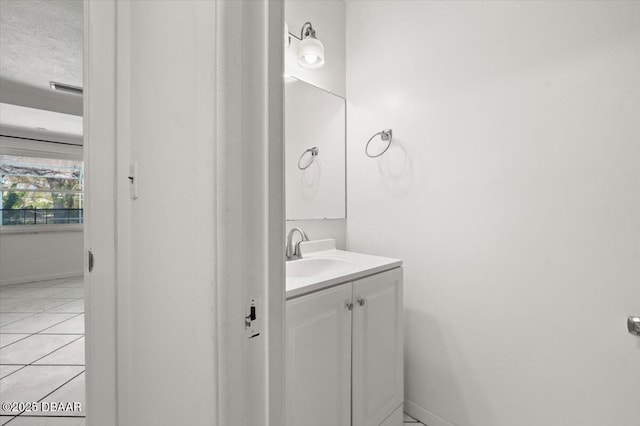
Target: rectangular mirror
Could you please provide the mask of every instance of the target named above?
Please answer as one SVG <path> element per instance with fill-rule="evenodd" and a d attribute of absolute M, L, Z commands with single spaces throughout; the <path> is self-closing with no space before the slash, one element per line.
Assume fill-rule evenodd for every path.
<path fill-rule="evenodd" d="M 346 110 L 345 99 L 329 92 L 292 77 L 285 77 L 285 168 L 286 190 L 286 220 L 329 219 L 346 218 L 345 166 L 345 142 Z"/>

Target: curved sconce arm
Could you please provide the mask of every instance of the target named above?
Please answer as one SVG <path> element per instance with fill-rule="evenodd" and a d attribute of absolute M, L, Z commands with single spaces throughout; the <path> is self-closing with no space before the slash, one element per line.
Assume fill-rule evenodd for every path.
<path fill-rule="evenodd" d="M 313 30 L 312 23 L 310 22 L 305 22 L 302 27 L 300 33 L 300 37 L 288 31 L 288 25 L 287 28 L 286 26 L 289 37 L 293 37 L 298 40 L 300 41 L 307 37 L 312 36 L 310 37 L 316 38 L 316 32 L 314 28 Z"/>

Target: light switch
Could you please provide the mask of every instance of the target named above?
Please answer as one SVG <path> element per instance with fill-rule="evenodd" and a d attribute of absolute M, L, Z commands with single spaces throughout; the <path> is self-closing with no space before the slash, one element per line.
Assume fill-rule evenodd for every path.
<path fill-rule="evenodd" d="M 130 187 L 129 185 L 130 193 L 130 197 L 133 201 L 138 198 L 138 162 L 132 162 L 129 167 L 129 176 L 128 176 Z"/>

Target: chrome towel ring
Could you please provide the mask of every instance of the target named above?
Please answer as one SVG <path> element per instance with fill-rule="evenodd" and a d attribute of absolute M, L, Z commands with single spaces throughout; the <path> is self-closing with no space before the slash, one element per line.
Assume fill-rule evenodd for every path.
<path fill-rule="evenodd" d="M 308 168 L 314 161 L 316 156 L 318 155 L 319 151 L 317 147 L 313 147 L 304 151 L 301 155 L 298 161 L 298 165 L 297 165 L 300 170 L 304 170 Z M 309 159 L 306 164 L 302 165 L 301 164 L 303 159 L 307 153 L 310 153 L 311 155 Z"/>
<path fill-rule="evenodd" d="M 370 158 L 374 158 L 379 157 L 385 153 L 389 148 L 391 144 L 392 140 L 392 129 L 387 129 L 376 133 L 369 139 L 366 145 L 365 150 L 366 155 Z M 371 142 L 376 136 L 380 136 L 382 141 L 388 141 L 387 146 L 379 153 L 375 155 L 370 154 L 368 149 Z"/>

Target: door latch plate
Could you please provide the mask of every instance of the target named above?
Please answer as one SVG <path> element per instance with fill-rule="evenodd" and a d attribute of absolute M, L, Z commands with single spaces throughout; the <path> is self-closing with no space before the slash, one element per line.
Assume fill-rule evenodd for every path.
<path fill-rule="evenodd" d="M 89 250 L 88 253 L 88 271 L 91 273 L 94 267 L 94 256 L 91 250 Z"/>
<path fill-rule="evenodd" d="M 640 317 L 638 316 L 630 316 L 629 315 L 627 324 L 629 333 L 636 336 L 640 336 Z"/>

